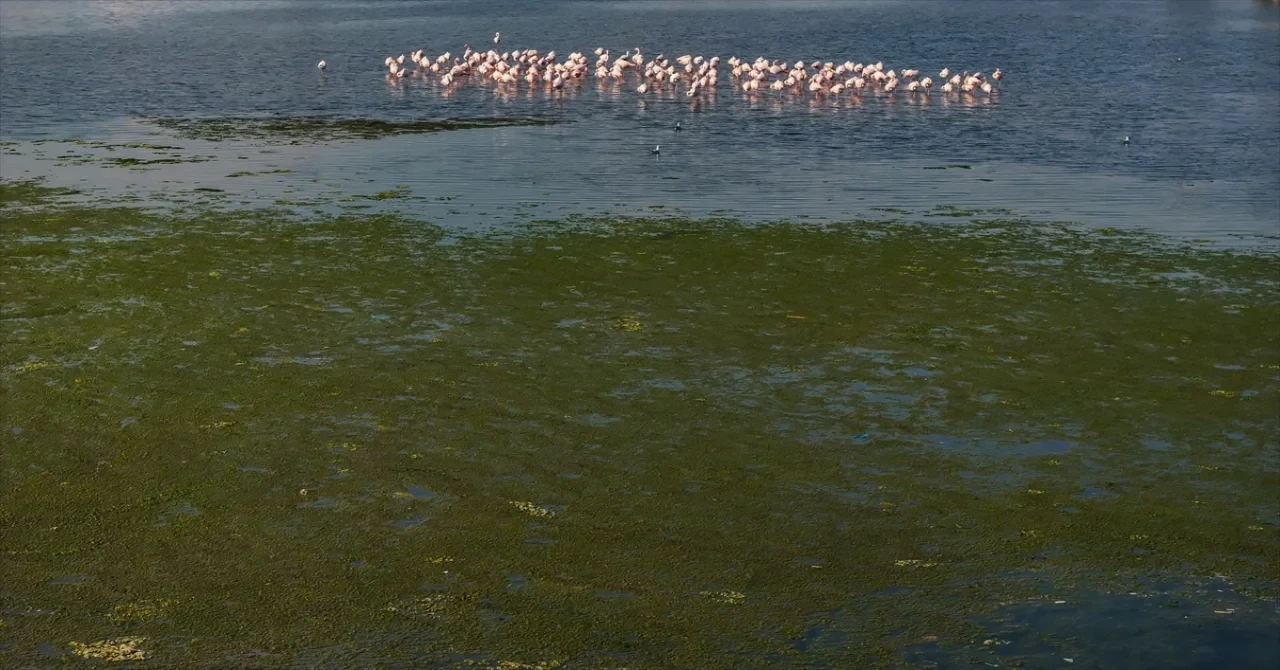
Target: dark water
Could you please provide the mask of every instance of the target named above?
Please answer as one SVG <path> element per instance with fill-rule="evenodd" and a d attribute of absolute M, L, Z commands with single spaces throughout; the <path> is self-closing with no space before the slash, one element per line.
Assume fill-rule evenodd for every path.
<path fill-rule="evenodd" d="M 158 2 L 48 3 L 5 0 L 3 7 L 2 133 L 8 138 L 136 136 L 150 130 L 121 122 L 132 117 L 315 114 L 400 119 L 546 112 L 573 122 L 564 126 L 397 140 L 333 151 L 281 153 L 270 158 L 320 182 L 363 172 L 361 178 L 413 185 L 417 193 L 492 204 L 525 201 L 634 210 L 661 203 L 699 213 L 724 208 L 755 217 L 863 215 L 870 207 L 1001 206 L 1040 216 L 1203 236 L 1276 234 L 1280 212 L 1280 75 L 1280 9 L 1250 0 L 1097 3 L 884 1 L 876 2 Z M 639 97 L 632 87 L 597 86 L 594 78 L 574 92 L 552 97 L 541 91 L 500 96 L 487 86 L 469 86 L 448 95 L 428 81 L 389 87 L 381 61 L 416 48 L 460 53 L 465 42 L 486 48 L 497 29 L 505 35 L 502 47 L 587 52 L 601 45 L 616 54 L 638 46 L 648 53 L 873 61 L 935 73 L 942 68 L 1008 72 L 999 96 L 970 101 L 867 96 L 834 102 L 772 93 L 748 99 L 722 76 L 719 92 L 694 102 L 679 93 Z M 922 169 L 947 163 L 972 165 L 969 171 Z M 196 171 L 187 178 L 206 184 L 215 174 Z M 668 129 L 679 119 L 690 131 L 677 136 Z M 659 142 L 665 149 L 659 161 L 646 151 Z M 322 57 L 331 65 L 323 75 L 314 66 Z"/>
<path fill-rule="evenodd" d="M 1280 658 L 1280 610 L 1269 603 L 1254 604 L 1234 596 L 1229 586 L 1216 580 L 1196 580 L 1200 582 L 1174 587 L 1157 584 L 1136 586 L 1134 591 L 1105 594 L 1046 595 L 1037 601 L 1004 608 L 981 622 L 989 636 L 973 642 L 967 649 L 942 651 L 927 642 L 914 649 L 917 661 L 934 660 L 940 668 L 962 666 L 957 655 L 972 665 L 992 667 L 1016 667 L 1129 668 L 1209 670 L 1217 668 L 1262 668 Z M 1186 604 L 1194 600 L 1211 602 L 1212 606 L 1191 612 Z M 1084 648 L 1071 649 L 1065 641 L 1089 641 Z"/>

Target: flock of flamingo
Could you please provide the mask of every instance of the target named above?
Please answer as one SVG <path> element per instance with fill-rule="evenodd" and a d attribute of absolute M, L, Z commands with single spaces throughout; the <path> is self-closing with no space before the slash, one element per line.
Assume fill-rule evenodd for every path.
<path fill-rule="evenodd" d="M 499 52 L 496 48 L 481 52 L 466 45 L 460 58 L 447 51 L 433 57 L 420 50 L 384 59 L 388 79 L 394 82 L 416 79 L 433 81 L 444 87 L 490 83 L 500 86 L 519 86 L 522 80 L 530 87 L 543 87 L 552 92 L 581 85 L 592 75 L 599 81 L 634 87 L 635 92 L 642 95 L 663 90 L 682 91 L 690 98 L 715 91 L 720 82 L 721 57 L 684 54 L 669 60 L 663 53 L 649 59 L 638 47 L 615 57 L 605 48 L 595 48 L 594 67 L 586 53 L 572 52 L 561 61 L 554 50 L 544 54 L 532 49 Z M 896 91 L 927 97 L 936 84 L 931 76 L 921 76 L 920 69 L 886 69 L 883 62 L 870 63 L 772 60 L 760 57 L 750 61 L 733 56 L 726 60 L 732 85 L 748 95 L 764 92 L 808 92 L 817 95 L 857 95 L 865 91 L 892 94 Z M 989 77 L 980 72 L 953 72 L 945 68 L 938 73 L 939 90 L 944 94 L 993 96 L 999 92 L 995 85 L 1004 77 L 998 68 Z M 495 47 L 502 41 L 500 32 L 493 37 Z M 316 66 L 323 71 L 328 67 L 324 60 Z"/>

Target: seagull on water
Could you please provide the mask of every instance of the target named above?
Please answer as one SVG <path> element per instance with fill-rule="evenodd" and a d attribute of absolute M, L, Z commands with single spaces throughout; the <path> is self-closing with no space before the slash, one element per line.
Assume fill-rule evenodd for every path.
<path fill-rule="evenodd" d="M 325 61 L 321 59 L 317 65 L 317 68 L 322 71 L 326 69 L 327 65 Z"/>
<path fill-rule="evenodd" d="M 660 145 L 656 145 L 651 151 L 650 153 L 654 155 L 656 155 L 660 154 Z"/>
<path fill-rule="evenodd" d="M 1130 142 L 1130 138 L 1127 134 L 1122 140 L 1122 144 L 1128 145 Z"/>
<path fill-rule="evenodd" d="M 678 131 L 676 132 L 682 131 L 682 127 L 681 122 L 677 122 L 675 126 L 674 127 L 674 131 Z"/>

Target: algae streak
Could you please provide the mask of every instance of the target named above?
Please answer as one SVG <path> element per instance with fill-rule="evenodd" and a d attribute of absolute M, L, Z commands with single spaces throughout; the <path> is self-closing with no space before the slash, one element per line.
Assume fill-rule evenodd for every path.
<path fill-rule="evenodd" d="M 426 120 L 392 121 L 373 119 L 345 119 L 321 117 L 237 117 L 194 119 L 178 118 L 148 118 L 148 122 L 184 138 L 213 141 L 236 140 L 260 140 L 296 143 L 305 142 L 325 142 L 341 140 L 371 139 L 404 134 L 418 134 L 450 131 L 509 127 L 554 125 L 560 121 L 548 117 L 527 116 L 523 117 L 481 117 Z"/>

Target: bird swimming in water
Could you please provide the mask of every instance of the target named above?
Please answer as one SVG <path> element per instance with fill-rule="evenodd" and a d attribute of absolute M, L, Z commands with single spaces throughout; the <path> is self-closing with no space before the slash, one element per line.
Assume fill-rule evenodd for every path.
<path fill-rule="evenodd" d="M 674 127 L 674 131 L 678 131 L 676 132 L 682 131 L 682 127 L 681 122 L 677 122 L 675 126 Z"/>
<path fill-rule="evenodd" d="M 495 35 L 493 41 L 494 45 L 499 44 L 500 40 L 500 32 L 495 32 Z"/>
<path fill-rule="evenodd" d="M 660 145 L 655 145 L 655 147 L 651 150 L 650 154 L 656 155 L 660 154 Z"/>
<path fill-rule="evenodd" d="M 1128 145 L 1130 142 L 1130 138 L 1127 134 L 1122 140 L 1122 144 Z"/>
<path fill-rule="evenodd" d="M 317 68 L 322 71 L 326 69 L 327 65 L 325 61 L 321 59 L 317 65 Z"/>

